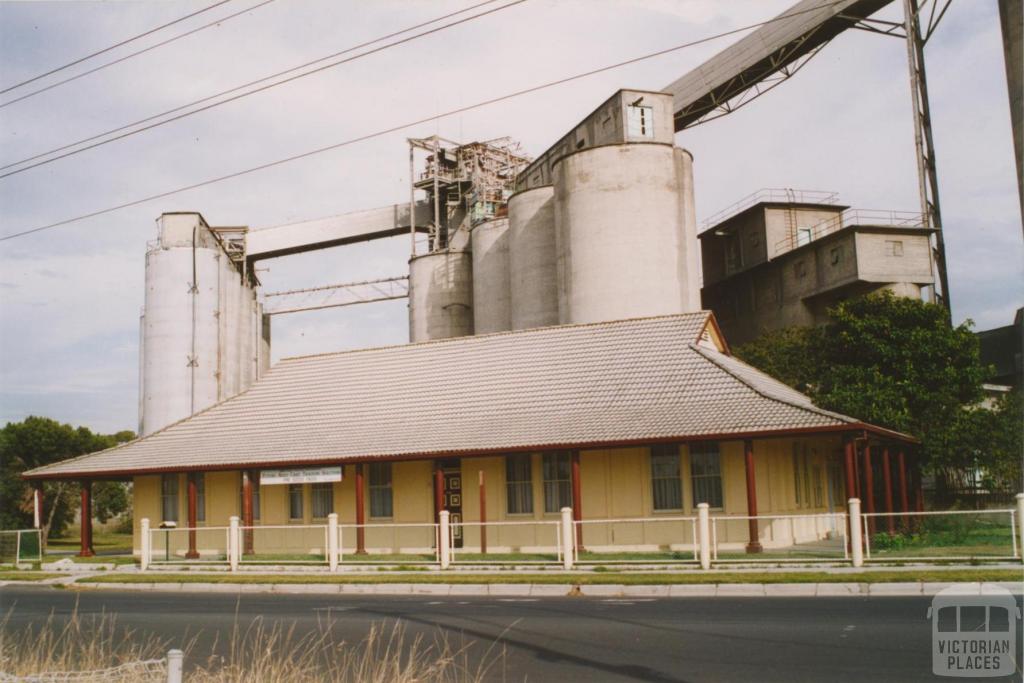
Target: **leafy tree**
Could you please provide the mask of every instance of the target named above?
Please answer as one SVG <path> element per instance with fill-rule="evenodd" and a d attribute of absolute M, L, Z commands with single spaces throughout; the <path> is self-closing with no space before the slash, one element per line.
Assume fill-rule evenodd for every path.
<path fill-rule="evenodd" d="M 31 416 L 19 423 L 9 423 L 0 430 L 0 528 L 26 528 L 32 525 L 32 487 L 20 477 L 24 471 L 83 454 L 111 447 L 135 437 L 132 432 L 122 432 L 112 435 L 97 434 L 84 427 L 75 427 L 46 418 Z M 44 516 L 41 522 L 45 537 L 59 536 L 74 518 L 77 488 L 72 482 L 45 482 L 43 486 L 44 504 Z M 119 482 L 101 482 L 94 485 L 93 508 L 94 516 L 102 522 L 128 509 L 127 487 Z"/>
<path fill-rule="evenodd" d="M 822 407 L 921 438 L 923 455 L 933 468 L 981 466 L 1012 488 L 1019 486 L 1021 446 L 1019 397 L 1007 399 L 1006 406 L 993 411 L 979 407 L 986 370 L 980 363 L 977 342 L 969 321 L 953 328 L 945 308 L 884 292 L 846 301 L 829 310 L 829 321 L 820 328 L 794 328 L 770 333 L 735 350 L 740 359 L 807 393 Z"/>

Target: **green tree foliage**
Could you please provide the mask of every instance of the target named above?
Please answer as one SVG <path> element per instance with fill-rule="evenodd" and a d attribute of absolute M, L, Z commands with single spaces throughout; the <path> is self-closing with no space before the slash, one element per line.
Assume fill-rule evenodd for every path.
<path fill-rule="evenodd" d="M 913 435 L 922 440 L 923 455 L 934 469 L 977 464 L 998 475 L 1009 489 L 1018 488 L 1021 455 L 1019 397 L 1007 398 L 1006 405 L 990 411 L 979 407 L 986 370 L 979 362 L 978 344 L 969 321 L 953 328 L 944 307 L 884 292 L 846 301 L 829 310 L 829 321 L 820 328 L 795 328 L 770 333 L 736 350 L 738 357 L 811 396 L 819 406 L 878 425 Z"/>
<path fill-rule="evenodd" d="M 104 449 L 134 438 L 132 432 L 122 432 L 112 435 L 97 434 L 84 427 L 75 427 L 46 418 L 32 416 L 19 423 L 9 423 L 0 430 L 0 528 L 29 528 L 32 524 L 32 488 L 20 475 L 24 471 L 87 453 Z M 44 487 L 44 509 L 43 526 L 48 536 L 60 535 L 74 518 L 78 486 L 67 482 L 45 482 Z M 101 521 L 106 521 L 129 508 L 126 486 L 119 482 L 100 482 L 93 486 L 93 515 Z"/>

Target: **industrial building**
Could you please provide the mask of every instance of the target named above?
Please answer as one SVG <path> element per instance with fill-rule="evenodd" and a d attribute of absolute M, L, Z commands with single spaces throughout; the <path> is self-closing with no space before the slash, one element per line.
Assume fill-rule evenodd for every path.
<path fill-rule="evenodd" d="M 456 547 L 492 551 L 550 550 L 555 540 L 509 522 L 542 522 L 571 507 L 577 546 L 596 551 L 676 549 L 694 541 L 690 530 L 656 525 L 706 504 L 726 518 L 718 544 L 753 551 L 821 540 L 836 530 L 791 521 L 780 526 L 762 516 L 839 511 L 850 497 L 863 498 L 866 512 L 922 509 L 916 439 L 820 409 L 806 397 L 733 358 L 728 348 L 765 330 L 820 322 L 829 303 L 881 288 L 950 305 L 923 47 L 946 11 L 923 18 L 916 0 L 905 0 L 903 23 L 871 17 L 891 0 L 803 0 L 659 91 L 619 90 L 533 160 L 510 137 L 464 143 L 435 136 L 409 138 L 409 197 L 391 206 L 270 228 L 213 227 L 197 212 L 163 214 L 146 259 L 146 299 L 140 326 L 139 440 L 27 472 L 27 480 L 78 480 L 82 498 L 82 554 L 91 554 L 91 485 L 108 478 L 133 481 L 135 519 L 189 530 L 165 542 L 166 555 L 195 560 L 221 553 L 222 530 L 229 517 L 241 517 L 246 553 L 273 552 L 289 542 L 323 553 L 326 527 L 305 528 L 335 514 L 358 531 L 342 540 L 345 553 L 423 552 L 435 544 L 434 523 L 446 510 L 454 523 Z M 784 82 L 837 35 L 852 28 L 906 40 L 921 213 L 851 210 L 833 193 L 772 192 L 752 196 L 710 219 L 698 238 L 691 153 L 676 145 L 676 133 L 735 111 Z M 410 344 L 269 362 L 274 315 L 408 297 Z M 411 241 L 407 275 L 279 292 L 263 292 L 255 264 L 276 257 L 402 235 Z M 1019 100 L 1019 70 L 1012 72 L 1010 54 L 1020 35 L 1004 25 L 1011 102 Z M 36 485 L 36 511 L 45 504 Z"/>
<path fill-rule="evenodd" d="M 28 478 L 81 480 L 84 516 L 87 520 L 91 481 L 108 477 L 133 481 L 135 517 L 196 529 L 222 526 L 235 514 L 246 528 L 284 528 L 246 541 L 248 553 L 306 533 L 298 528 L 334 513 L 360 529 L 346 552 L 418 553 L 432 546 L 430 525 L 442 509 L 456 522 L 546 520 L 568 506 L 577 520 L 648 519 L 691 513 L 702 501 L 727 516 L 836 511 L 860 491 L 873 511 L 876 488 L 887 507 L 921 505 L 913 438 L 814 407 L 808 398 L 733 358 L 714 315 L 700 309 L 692 155 L 674 144 L 673 97 L 666 93 L 621 89 L 532 162 L 508 139 L 461 145 L 435 137 L 410 140 L 410 203 L 285 230 L 210 227 L 199 214 L 164 214 L 158 241 L 147 256 L 146 307 L 142 321 L 140 440 L 31 471 Z M 268 371 L 270 296 L 259 296 L 253 263 L 265 257 L 409 232 L 409 345 L 283 360 Z M 627 534 L 613 526 L 579 527 L 577 543 L 597 551 L 684 547 L 689 531 L 642 524 Z M 829 529 L 794 524 L 760 527 L 755 520 L 724 529 L 720 543 L 752 551 L 825 538 Z M 489 541 L 490 551 L 550 550 L 553 541 L 527 529 L 498 526 Z M 197 559 L 219 552 L 194 532 L 167 551 Z M 458 533 L 456 547 L 483 550 L 478 525 Z M 881 464 L 887 479 L 873 485 L 873 471 Z M 83 531 L 83 553 L 91 553 L 89 532 Z M 316 533 L 306 545 L 323 546 Z"/>
<path fill-rule="evenodd" d="M 842 300 L 882 290 L 920 300 L 935 283 L 930 241 L 933 230 L 926 226 L 922 214 L 889 210 L 861 210 L 838 204 L 838 193 L 789 190 L 761 190 L 706 220 L 700 235 L 703 272 L 702 304 L 714 313 L 731 344 L 747 343 L 768 331 L 789 327 L 822 325 L 827 319 L 827 309 Z"/>

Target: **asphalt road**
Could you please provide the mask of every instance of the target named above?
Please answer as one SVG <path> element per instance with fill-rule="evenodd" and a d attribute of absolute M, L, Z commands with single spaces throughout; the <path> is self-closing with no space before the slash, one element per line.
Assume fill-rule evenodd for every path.
<path fill-rule="evenodd" d="M 507 599 L 416 596 L 330 596 L 84 591 L 55 590 L 41 587 L 7 587 L 0 590 L 0 605 L 8 617 L 3 629 L 15 629 L 44 620 L 52 613 L 61 620 L 77 608 L 80 615 L 117 614 L 117 625 L 177 642 L 186 634 L 202 633 L 202 643 L 224 642 L 237 620 L 242 627 L 260 615 L 268 623 L 294 624 L 299 633 L 317 630 L 329 614 L 335 633 L 349 642 L 359 642 L 372 624 L 404 623 L 410 634 L 423 633 L 431 642 L 443 631 L 454 644 L 470 644 L 470 655 L 480 658 L 493 642 L 489 679 L 513 681 L 786 681 L 909 681 L 942 680 L 931 675 L 931 631 L 926 615 L 930 597 L 605 599 L 596 597 Z"/>

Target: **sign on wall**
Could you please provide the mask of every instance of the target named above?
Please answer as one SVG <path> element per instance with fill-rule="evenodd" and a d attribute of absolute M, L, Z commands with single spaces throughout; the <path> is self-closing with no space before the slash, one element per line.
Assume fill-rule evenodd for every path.
<path fill-rule="evenodd" d="M 274 485 L 337 482 L 342 481 L 342 466 L 333 467 L 305 468 L 262 470 L 260 474 L 260 485 Z"/>

